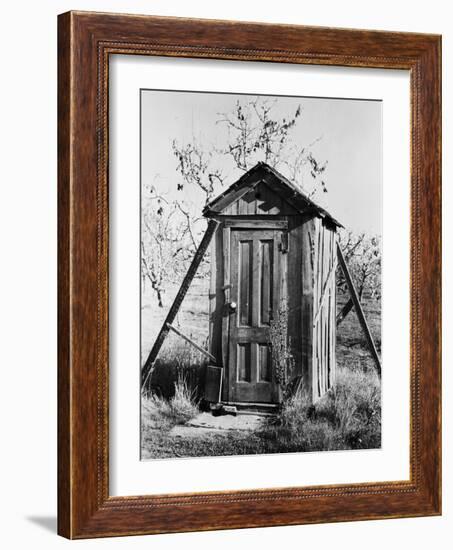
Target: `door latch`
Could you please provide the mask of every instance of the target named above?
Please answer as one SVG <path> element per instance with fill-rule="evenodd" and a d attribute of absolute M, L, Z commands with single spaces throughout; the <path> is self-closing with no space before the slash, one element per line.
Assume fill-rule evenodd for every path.
<path fill-rule="evenodd" d="M 287 231 L 283 231 L 281 235 L 281 239 L 280 241 L 279 248 L 282 253 L 286 253 L 288 252 L 289 244 L 288 237 L 288 233 Z"/>

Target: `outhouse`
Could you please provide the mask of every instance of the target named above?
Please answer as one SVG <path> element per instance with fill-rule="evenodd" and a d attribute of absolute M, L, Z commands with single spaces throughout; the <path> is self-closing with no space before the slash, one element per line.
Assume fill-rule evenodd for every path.
<path fill-rule="evenodd" d="M 205 207 L 203 215 L 219 222 L 211 243 L 210 318 L 209 350 L 222 370 L 221 402 L 239 405 L 276 405 L 282 400 L 282 393 L 272 361 L 271 322 L 286 308 L 287 322 L 283 328 L 291 355 L 289 378 L 294 381 L 306 391 L 314 402 L 333 386 L 335 379 L 336 309 L 336 290 L 337 228 L 341 226 L 328 212 L 316 204 L 294 184 L 267 164 L 260 162 Z"/>

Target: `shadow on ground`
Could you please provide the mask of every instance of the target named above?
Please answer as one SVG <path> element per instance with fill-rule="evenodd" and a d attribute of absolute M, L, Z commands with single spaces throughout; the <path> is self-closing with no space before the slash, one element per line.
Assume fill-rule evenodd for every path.
<path fill-rule="evenodd" d="M 57 533 L 57 520 L 56 516 L 28 516 L 26 519 L 30 522 L 40 527 L 45 530 L 53 533 Z"/>

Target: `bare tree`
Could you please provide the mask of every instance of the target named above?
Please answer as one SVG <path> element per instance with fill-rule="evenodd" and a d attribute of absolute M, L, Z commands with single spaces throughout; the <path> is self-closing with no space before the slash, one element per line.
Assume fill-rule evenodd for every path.
<path fill-rule="evenodd" d="M 184 272 L 200 241 L 206 222 L 200 215 L 200 202 L 206 204 L 218 194 L 226 183 L 226 177 L 217 163 L 220 156 L 231 159 L 233 170 L 246 171 L 261 160 L 284 172 L 311 197 L 319 190 L 328 191 L 323 177 L 327 164 L 319 162 L 310 149 L 316 142 L 303 146 L 294 143 L 291 133 L 301 120 L 302 110 L 300 105 L 289 116 L 276 116 L 274 109 L 277 100 L 259 98 L 238 100 L 233 110 L 227 113 L 219 113 L 216 124 L 226 126 L 228 138 L 225 145 L 217 149 L 211 145 L 199 142 L 195 137 L 188 143 L 180 144 L 175 139 L 172 143 L 172 150 L 177 162 L 176 171 L 179 177 L 175 179 L 175 195 L 171 200 L 156 193 L 155 187 L 148 186 L 143 203 L 142 236 L 142 275 L 150 284 L 157 297 L 159 307 L 163 305 L 164 278 Z M 208 253 L 199 269 L 199 277 L 207 274 Z M 194 195 L 198 201 L 192 201 Z"/>
<path fill-rule="evenodd" d="M 283 172 L 308 195 L 312 196 L 320 189 L 327 193 L 326 183 L 323 179 L 323 175 L 327 167 L 327 162 L 321 163 L 314 156 L 311 149 L 320 138 L 311 143 L 304 146 L 295 143 L 292 137 L 292 132 L 301 121 L 302 110 L 300 104 L 292 114 L 281 117 L 275 115 L 273 111 L 277 100 L 257 98 L 247 102 L 238 100 L 233 111 L 229 113 L 220 113 L 217 123 L 226 125 L 229 139 L 227 145 L 221 152 L 230 156 L 238 169 L 246 171 L 260 160 Z"/>
<path fill-rule="evenodd" d="M 203 147 L 194 137 L 192 142 L 181 146 L 173 139 L 172 146 L 173 152 L 177 160 L 177 165 L 176 170 L 183 177 L 176 184 L 178 191 L 184 191 L 189 187 L 194 186 L 203 192 L 204 200 L 204 204 L 208 203 L 213 198 L 216 188 L 224 186 L 224 178 L 221 171 L 214 166 L 216 150 Z"/>
<path fill-rule="evenodd" d="M 145 189 L 143 200 L 141 240 L 141 272 L 143 284 L 149 283 L 156 296 L 159 307 L 163 307 L 163 296 L 166 285 L 169 280 L 177 281 L 185 270 L 186 266 L 192 255 L 192 249 L 196 244 L 195 239 L 191 231 L 192 225 L 183 221 L 187 219 L 187 214 L 178 203 L 169 200 L 158 194 L 152 185 Z"/>
<path fill-rule="evenodd" d="M 373 299 L 379 299 L 381 295 L 381 239 L 377 236 L 368 236 L 364 233 L 356 234 L 351 231 L 344 230 L 340 232 L 340 245 L 360 300 L 366 295 Z M 337 324 L 338 326 L 354 307 L 351 299 L 346 302 L 337 317 Z M 347 284 L 341 270 L 338 270 L 337 277 L 337 287 L 341 293 L 347 293 Z"/>
<path fill-rule="evenodd" d="M 228 145 L 222 151 L 231 156 L 237 168 L 246 171 L 260 159 L 276 168 L 281 163 L 283 153 L 291 130 L 295 125 L 301 113 L 301 107 L 299 106 L 292 117 L 279 119 L 272 116 L 272 110 L 277 100 L 270 101 L 257 98 L 248 102 L 237 101 L 234 110 L 230 113 L 220 113 L 216 124 L 226 125 L 229 137 Z"/>

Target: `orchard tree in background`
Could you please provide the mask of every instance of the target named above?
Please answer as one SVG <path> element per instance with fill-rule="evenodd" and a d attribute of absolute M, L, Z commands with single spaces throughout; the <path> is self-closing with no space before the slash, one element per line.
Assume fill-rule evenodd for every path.
<path fill-rule="evenodd" d="M 220 113 L 215 125 L 225 125 L 228 136 L 226 145 L 219 148 L 206 144 L 202 144 L 194 139 L 188 144 L 179 144 L 175 139 L 172 144 L 173 152 L 177 160 L 177 171 L 180 175 L 180 179 L 177 183 L 177 191 L 183 191 L 195 187 L 202 192 L 206 204 L 213 199 L 225 185 L 226 177 L 216 164 L 220 154 L 232 160 L 232 169 L 241 172 L 246 172 L 259 161 L 263 161 L 285 174 L 307 194 L 311 197 L 320 190 L 328 192 L 323 176 L 327 166 L 327 162 L 322 163 L 315 159 L 310 149 L 315 142 L 306 147 L 297 146 L 290 137 L 292 132 L 301 119 L 301 108 L 299 104 L 293 115 L 286 117 L 273 116 L 273 111 L 276 101 L 258 98 L 254 100 L 244 101 L 238 100 L 233 111 L 226 113 Z"/>
<path fill-rule="evenodd" d="M 381 238 L 377 236 L 369 236 L 364 233 L 357 234 L 351 231 L 345 230 L 340 230 L 339 234 L 340 238 L 340 246 L 342 250 L 357 292 L 360 302 L 365 297 L 377 300 L 381 298 Z M 340 324 L 353 308 L 353 301 L 349 299 L 337 316 L 337 325 Z M 337 287 L 340 293 L 344 293 L 348 292 L 347 284 L 342 271 L 338 269 L 337 274 Z"/>
<path fill-rule="evenodd" d="M 141 227 L 141 275 L 144 288 L 148 283 L 155 294 L 159 307 L 163 307 L 163 298 L 168 281 L 177 282 L 183 274 L 187 264 L 191 258 L 191 253 L 188 247 L 188 242 L 195 246 L 195 237 L 191 234 L 189 225 L 184 223 L 187 218 L 187 214 L 181 205 L 174 201 L 170 202 L 164 197 L 158 194 L 154 186 L 147 186 L 144 190 L 143 197 Z"/>
<path fill-rule="evenodd" d="M 327 193 L 326 185 L 323 176 L 327 166 L 327 162 L 321 163 L 315 159 L 310 149 L 316 142 L 304 147 L 295 144 L 291 138 L 291 134 L 297 124 L 301 122 L 301 106 L 299 105 L 292 115 L 280 118 L 273 115 L 273 110 L 278 100 L 257 99 L 244 103 L 237 101 L 233 112 L 220 114 L 217 124 L 226 125 L 228 133 L 228 144 L 221 152 L 231 157 L 236 168 L 245 172 L 251 168 L 259 161 L 263 161 L 280 171 L 301 188 L 302 191 L 311 197 L 320 189 Z"/>
<path fill-rule="evenodd" d="M 212 200 L 226 186 L 227 178 L 219 165 L 225 166 L 225 160 L 231 160 L 231 172 L 240 176 L 241 172 L 246 172 L 259 161 L 263 161 L 280 171 L 300 187 L 310 198 L 320 192 L 327 193 L 327 187 L 324 179 L 327 163 L 317 160 L 310 149 L 316 142 L 303 146 L 296 144 L 292 138 L 292 132 L 302 119 L 301 105 L 286 116 L 277 116 L 274 109 L 277 100 L 257 98 L 238 100 L 231 112 L 220 113 L 215 124 L 226 127 L 227 133 L 226 143 L 219 147 L 193 139 L 187 143 L 172 142 L 172 148 L 176 161 L 176 198 L 170 199 L 157 194 L 155 186 L 149 186 L 144 193 L 142 220 L 142 278 L 148 282 L 155 293 L 160 307 L 162 307 L 166 278 L 176 279 L 186 271 L 191 258 L 194 254 L 206 226 L 206 220 L 200 216 L 203 206 Z M 209 252 L 200 267 L 200 276 L 207 276 L 209 257 Z M 228 173 L 228 182 L 232 182 L 232 174 Z M 193 196 L 200 198 L 194 205 Z"/>

